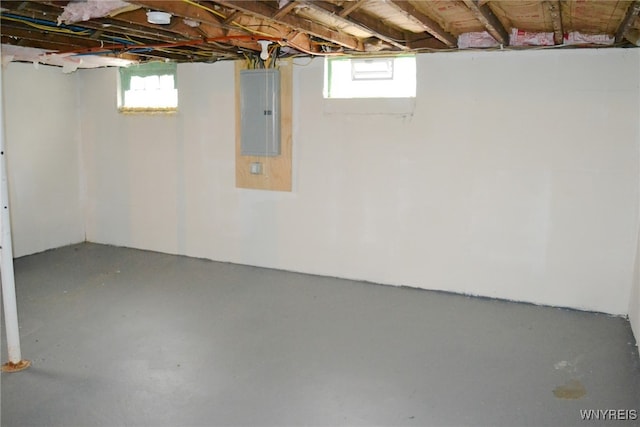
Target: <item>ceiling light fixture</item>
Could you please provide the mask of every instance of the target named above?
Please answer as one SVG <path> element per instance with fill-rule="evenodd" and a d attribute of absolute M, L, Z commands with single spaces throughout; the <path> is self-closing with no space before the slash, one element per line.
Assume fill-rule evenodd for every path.
<path fill-rule="evenodd" d="M 170 13 L 158 11 L 150 11 L 146 12 L 147 18 L 148 23 L 165 25 L 170 24 L 171 16 L 172 16 Z"/>

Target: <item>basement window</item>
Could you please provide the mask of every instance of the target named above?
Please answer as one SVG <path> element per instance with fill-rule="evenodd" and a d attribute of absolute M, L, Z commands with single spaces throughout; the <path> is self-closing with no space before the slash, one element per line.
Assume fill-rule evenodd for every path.
<path fill-rule="evenodd" d="M 338 57 L 325 59 L 325 70 L 324 97 L 329 99 L 362 98 L 414 98 L 416 94 L 416 59 L 414 55 L 368 58 L 350 58 Z"/>
<path fill-rule="evenodd" d="M 177 67 L 175 63 L 160 63 L 156 62 L 129 66 L 120 68 L 119 75 L 118 106 L 120 112 L 173 112 L 177 110 L 178 101 L 177 80 Z"/>

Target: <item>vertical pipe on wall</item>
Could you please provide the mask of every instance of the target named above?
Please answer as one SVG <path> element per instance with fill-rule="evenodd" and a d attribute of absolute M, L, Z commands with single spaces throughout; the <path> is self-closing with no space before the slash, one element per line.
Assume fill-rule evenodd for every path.
<path fill-rule="evenodd" d="M 0 277 L 2 284 L 2 293 L 8 354 L 8 362 L 2 366 L 2 371 L 8 372 L 21 370 L 26 368 L 30 365 L 29 361 L 23 360 L 21 355 L 14 274 L 10 216 L 5 141 L 4 101 L 3 88 L 3 74 L 2 67 L 0 68 L 0 194 Z"/>

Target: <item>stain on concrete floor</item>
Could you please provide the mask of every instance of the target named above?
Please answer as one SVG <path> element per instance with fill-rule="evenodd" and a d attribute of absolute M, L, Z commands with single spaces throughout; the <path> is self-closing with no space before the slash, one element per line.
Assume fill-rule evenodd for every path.
<path fill-rule="evenodd" d="M 573 379 L 568 381 L 564 384 L 555 388 L 553 392 L 556 398 L 563 399 L 579 399 L 586 395 L 586 390 L 583 384 L 579 380 Z"/>

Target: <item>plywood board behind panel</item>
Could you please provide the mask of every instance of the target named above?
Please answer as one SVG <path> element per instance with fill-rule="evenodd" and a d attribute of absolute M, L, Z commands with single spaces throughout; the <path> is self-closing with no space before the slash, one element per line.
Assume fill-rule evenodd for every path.
<path fill-rule="evenodd" d="M 245 69 L 247 64 L 243 61 L 235 61 L 235 86 L 236 118 L 235 122 L 236 134 L 236 187 L 243 188 L 282 191 L 291 191 L 292 184 L 292 73 L 293 65 L 291 60 L 279 60 L 281 98 L 280 102 L 281 114 L 281 148 L 279 156 L 246 156 L 241 154 L 240 77 L 239 76 L 240 70 Z M 251 174 L 252 163 L 260 163 L 261 172 L 257 174 Z"/>

